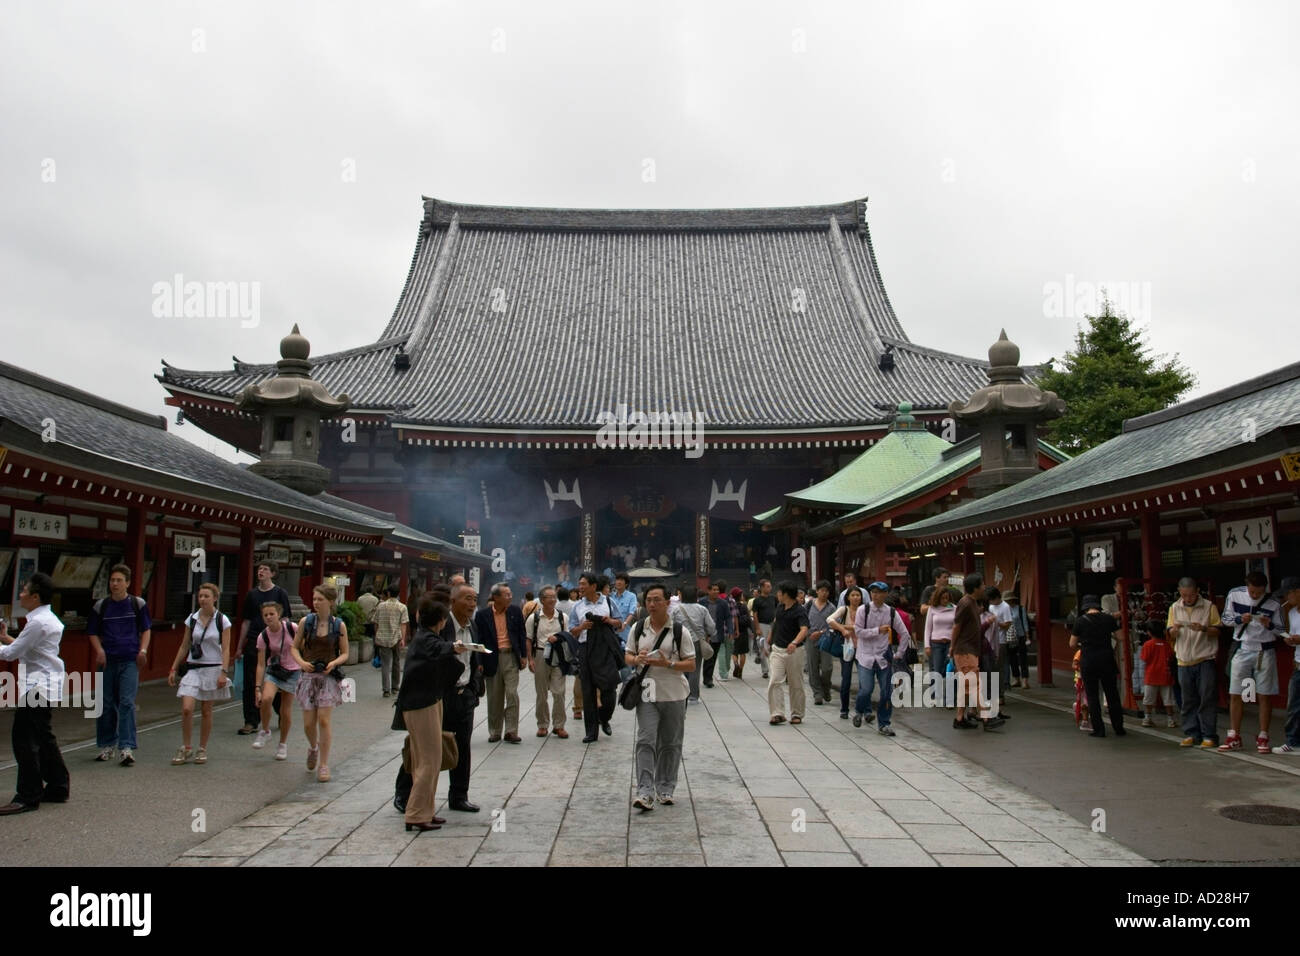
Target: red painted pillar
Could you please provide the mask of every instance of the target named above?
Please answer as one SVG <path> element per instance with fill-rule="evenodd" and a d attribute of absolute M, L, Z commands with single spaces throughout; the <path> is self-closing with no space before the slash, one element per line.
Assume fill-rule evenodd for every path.
<path fill-rule="evenodd" d="M 145 524 L 146 516 L 141 506 L 129 506 L 127 510 L 126 531 L 126 539 L 124 552 L 125 562 L 132 570 L 133 584 L 142 585 L 145 559 Z"/>
<path fill-rule="evenodd" d="M 317 537 L 313 543 L 313 573 L 309 579 L 308 600 L 310 598 L 311 590 L 323 583 L 325 575 L 325 541 L 323 537 Z M 310 606 L 310 599 L 308 605 Z"/>
<path fill-rule="evenodd" d="M 1033 533 L 1033 543 L 1035 556 L 1033 589 L 1036 618 L 1036 633 L 1038 641 L 1038 686 L 1053 687 L 1052 672 L 1052 632 L 1047 540 L 1046 531 L 1038 530 Z"/>
<path fill-rule="evenodd" d="M 239 602 L 243 600 L 243 596 L 256 585 L 256 572 L 253 566 L 254 544 L 255 533 L 251 525 L 246 523 L 241 527 L 238 560 L 238 575 L 236 591 L 236 610 L 240 608 Z"/>

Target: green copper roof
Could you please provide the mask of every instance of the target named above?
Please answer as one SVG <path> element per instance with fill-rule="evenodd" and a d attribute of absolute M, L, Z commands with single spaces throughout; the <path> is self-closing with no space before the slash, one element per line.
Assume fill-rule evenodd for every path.
<path fill-rule="evenodd" d="M 788 493 L 785 497 L 790 504 L 816 505 L 834 508 L 855 508 L 883 494 L 933 467 L 940 459 L 943 453 L 952 447 L 950 443 L 919 426 L 897 427 L 828 479 L 811 486 Z"/>
<path fill-rule="evenodd" d="M 809 530 L 809 535 L 815 538 L 822 537 L 845 525 L 857 522 L 874 514 L 886 512 L 897 506 L 926 493 L 977 467 L 980 463 L 980 437 L 976 435 L 955 446 L 949 446 L 950 452 L 933 466 L 910 480 L 888 490 L 855 510 Z M 1067 461 L 1069 455 L 1047 442 L 1039 440 L 1039 451 L 1060 462 Z"/>

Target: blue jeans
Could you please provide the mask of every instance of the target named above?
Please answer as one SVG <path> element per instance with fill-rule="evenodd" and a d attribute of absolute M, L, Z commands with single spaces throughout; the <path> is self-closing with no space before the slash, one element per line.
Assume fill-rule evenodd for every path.
<path fill-rule="evenodd" d="M 846 661 L 841 658 L 841 685 L 840 689 L 841 713 L 847 713 L 849 709 L 851 685 L 854 669 L 856 665 L 852 658 Z"/>
<path fill-rule="evenodd" d="M 1290 678 L 1285 731 L 1286 743 L 1295 748 L 1300 749 L 1300 664 L 1297 665 Z"/>
<path fill-rule="evenodd" d="M 1209 740 L 1218 744 L 1217 725 L 1217 662 L 1212 659 L 1194 665 L 1177 667 L 1182 695 L 1181 709 L 1184 735 L 1198 741 Z"/>
<path fill-rule="evenodd" d="M 939 697 L 943 706 L 949 706 L 948 689 L 950 683 L 947 679 L 947 665 L 949 658 L 950 646 L 948 642 L 934 641 L 931 645 L 931 653 L 929 670 L 939 675 Z"/>
<path fill-rule="evenodd" d="M 137 749 L 135 711 L 135 703 L 139 681 L 139 675 L 136 659 L 122 661 L 108 660 L 102 672 L 102 711 L 96 722 L 97 745 L 100 749 L 114 746 L 123 749 Z"/>
<path fill-rule="evenodd" d="M 874 663 L 869 668 L 857 663 L 859 687 L 855 708 L 858 714 L 864 715 L 869 712 L 873 690 L 878 683 L 879 688 L 878 719 L 878 727 L 888 727 L 892 713 L 892 704 L 890 699 L 892 667 L 888 665 L 883 667 L 878 663 Z"/>

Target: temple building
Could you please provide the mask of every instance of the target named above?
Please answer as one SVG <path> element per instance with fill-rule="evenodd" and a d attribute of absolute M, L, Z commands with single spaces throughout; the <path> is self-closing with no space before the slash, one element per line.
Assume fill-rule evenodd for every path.
<path fill-rule="evenodd" d="M 988 363 L 916 344 L 908 338 L 885 293 L 867 226 L 865 200 L 794 208 L 687 210 L 576 210 L 475 206 L 425 198 L 412 262 L 392 317 L 371 344 L 321 355 L 310 361 L 310 375 L 329 394 L 347 393 L 346 411 L 320 405 L 319 458 L 331 494 L 383 510 L 427 533 L 489 551 L 500 547 L 518 578 L 554 580 L 557 565 L 615 567 L 646 561 L 703 574 L 788 558 L 793 535 L 765 532 L 750 516 L 781 505 L 785 491 L 819 482 L 888 434 L 901 401 L 909 404 L 918 429 L 971 431 L 949 420 L 949 404 L 968 397 L 987 382 Z M 232 368 L 195 371 L 165 365 L 159 380 L 187 421 L 255 456 L 266 445 L 268 426 L 292 441 L 293 422 L 272 423 L 240 398 L 278 373 L 274 364 L 235 360 Z"/>

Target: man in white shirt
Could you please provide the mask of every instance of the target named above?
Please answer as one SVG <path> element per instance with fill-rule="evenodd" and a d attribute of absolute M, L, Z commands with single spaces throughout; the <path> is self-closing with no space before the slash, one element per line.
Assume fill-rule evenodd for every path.
<path fill-rule="evenodd" d="M 540 606 L 525 619 L 526 635 L 534 663 L 533 667 L 536 697 L 535 713 L 538 727 L 537 735 L 540 739 L 552 732 L 561 739 L 567 739 L 569 735 L 565 728 L 565 674 L 559 665 L 560 644 L 566 639 L 560 636 L 570 620 L 557 609 L 556 589 L 548 585 L 540 591 Z M 551 663 L 547 662 L 547 645 L 557 645 L 551 648 Z M 553 700 L 548 716 L 547 698 L 549 692 Z"/>
<path fill-rule="evenodd" d="M 12 747 L 18 770 L 15 796 L 9 804 L 0 807 L 0 816 L 38 810 L 41 801 L 66 802 L 70 795 L 70 777 L 51 727 L 51 704 L 62 701 L 64 666 L 58 653 L 64 626 L 50 608 L 53 592 L 53 580 L 44 573 L 34 573 L 19 593 L 19 604 L 27 611 L 25 627 L 16 639 L 0 632 L 0 661 L 18 661 L 20 697 L 12 725 Z"/>
<path fill-rule="evenodd" d="M 1233 628 L 1233 651 L 1228 663 L 1230 715 L 1231 727 L 1220 751 L 1240 750 L 1242 746 L 1240 731 L 1244 713 L 1246 681 L 1253 681 L 1254 697 L 1259 703 L 1260 731 L 1256 740 L 1258 754 L 1272 754 L 1269 737 L 1273 696 L 1279 692 L 1277 659 L 1278 640 L 1288 632 L 1279 601 L 1268 593 L 1268 579 L 1262 572 L 1254 571 L 1246 576 L 1245 584 L 1228 591 L 1221 616 L 1222 626 Z"/>
<path fill-rule="evenodd" d="M 610 723 L 616 705 L 617 674 L 621 660 L 616 633 L 622 622 L 614 616 L 608 600 L 600 591 L 596 574 L 584 571 L 579 578 L 580 599 L 574 604 L 570 618 L 572 623 L 569 629 L 580 645 L 580 679 L 586 707 L 584 713 L 585 734 L 583 742 L 589 744 L 598 741 L 597 727 L 607 735 L 613 735 Z M 593 647 L 600 634 L 590 634 L 592 628 L 600 624 L 612 629 L 613 651 L 613 685 L 608 671 L 610 647 Z M 593 614 L 594 620 L 587 620 L 588 613 Z"/>
<path fill-rule="evenodd" d="M 868 588 L 870 602 L 859 607 L 854 623 L 855 635 L 855 659 L 859 680 L 859 689 L 852 722 L 854 727 L 860 727 L 870 714 L 872 694 L 875 687 L 880 688 L 877 712 L 879 718 L 878 733 L 884 736 L 896 736 L 890 724 L 892 716 L 892 662 L 895 649 L 900 653 L 910 644 L 910 635 L 906 626 L 894 608 L 884 601 L 889 589 L 885 582 L 873 582 Z"/>
<path fill-rule="evenodd" d="M 1013 623 L 1012 609 L 1004 600 L 999 589 L 995 587 L 987 589 L 986 596 L 989 602 L 988 611 L 994 615 L 994 622 L 990 629 L 996 642 L 994 645 L 996 653 L 994 664 L 1000 678 L 999 695 L 999 709 L 1005 688 L 1010 687 L 1010 661 L 1006 644 L 1007 635 Z M 1004 717 L 1010 716 L 1000 709 L 998 713 Z"/>

